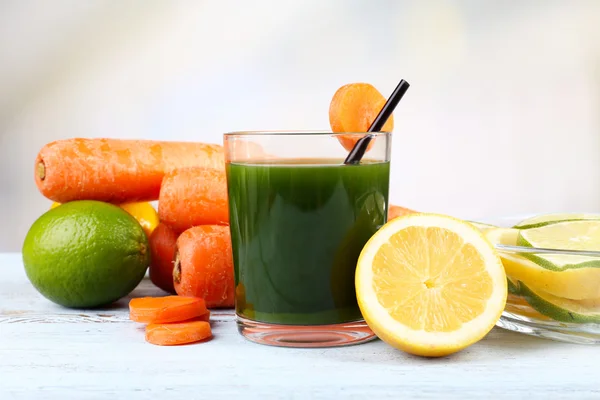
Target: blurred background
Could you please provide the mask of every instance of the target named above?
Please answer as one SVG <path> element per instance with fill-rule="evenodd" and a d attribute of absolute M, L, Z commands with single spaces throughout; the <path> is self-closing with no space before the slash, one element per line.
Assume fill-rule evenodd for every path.
<path fill-rule="evenodd" d="M 223 131 L 254 129 L 328 129 L 328 105 L 337 87 L 350 82 L 371 82 L 387 97 L 402 77 L 412 85 L 395 113 L 390 202 L 419 210 L 439 212 L 467 218 L 559 211 L 600 212 L 600 0 L 508 0 L 504 1 L 454 0 L 303 0 L 205 1 L 105 0 L 0 0 L 0 209 L 3 225 L 0 234 L 0 251 L 19 251 L 30 224 L 52 204 L 36 190 L 32 168 L 36 154 L 46 142 L 69 137 L 106 137 L 192 140 L 221 143 Z"/>

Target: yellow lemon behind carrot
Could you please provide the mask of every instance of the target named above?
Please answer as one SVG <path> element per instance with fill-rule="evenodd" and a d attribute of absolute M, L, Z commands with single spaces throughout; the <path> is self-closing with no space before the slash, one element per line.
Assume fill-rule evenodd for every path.
<path fill-rule="evenodd" d="M 149 237 L 159 223 L 158 214 L 152 205 L 148 202 L 135 202 L 131 203 L 120 204 L 119 206 L 133 216 L 143 228 L 145 233 Z M 61 205 L 61 203 L 55 202 L 49 207 L 52 209 Z"/>

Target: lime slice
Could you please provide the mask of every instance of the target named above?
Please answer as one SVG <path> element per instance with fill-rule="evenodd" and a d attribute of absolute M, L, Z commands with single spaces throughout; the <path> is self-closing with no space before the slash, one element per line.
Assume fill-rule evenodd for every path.
<path fill-rule="evenodd" d="M 519 284 L 518 280 L 514 279 L 514 278 L 507 275 L 507 285 L 508 293 L 515 295 L 519 295 L 520 293 L 519 288 Z"/>
<path fill-rule="evenodd" d="M 519 292 L 519 287 L 513 282 L 517 280 L 532 288 L 538 289 L 558 297 L 577 300 L 595 298 L 600 298 L 600 268 L 591 267 L 575 268 L 568 268 L 560 271 L 553 264 L 552 269 L 548 269 L 546 263 L 537 263 L 525 257 L 531 257 L 531 254 L 508 252 L 510 251 L 499 249 L 498 251 L 507 276 L 513 281 L 508 283 L 511 293 Z M 499 228 L 488 231 L 484 234 L 488 240 L 494 244 L 515 245 L 519 234 L 520 230 L 507 228 Z"/>
<path fill-rule="evenodd" d="M 532 289 L 521 282 L 519 286 L 520 290 L 520 295 L 538 312 L 554 320 L 562 322 L 581 323 L 600 323 L 600 298 L 584 300 L 572 300 L 558 297 L 542 291 Z"/>
<path fill-rule="evenodd" d="M 535 228 L 558 222 L 570 221 L 589 220 L 600 220 L 600 214 L 569 213 L 552 213 L 550 214 L 545 214 L 532 217 L 524 220 L 520 222 L 513 227 L 514 228 L 524 229 Z"/>
<path fill-rule="evenodd" d="M 517 245 L 527 247 L 568 250 L 593 251 L 600 251 L 600 220 L 580 220 L 559 222 L 535 228 L 520 230 L 517 239 Z M 556 254 L 541 254 L 523 254 L 523 256 L 533 261 L 546 269 L 556 271 L 579 268 L 600 268 L 600 257 Z"/>
<path fill-rule="evenodd" d="M 552 319 L 547 316 L 540 313 L 533 308 L 523 297 L 518 294 L 513 294 L 509 293 L 507 297 L 507 303 L 504 311 L 511 313 L 520 317 L 525 317 L 533 319 L 537 321 L 549 321 Z"/>

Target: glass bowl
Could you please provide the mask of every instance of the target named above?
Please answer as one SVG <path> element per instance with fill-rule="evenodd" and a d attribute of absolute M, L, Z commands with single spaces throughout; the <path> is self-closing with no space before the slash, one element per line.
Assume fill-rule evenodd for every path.
<path fill-rule="evenodd" d="M 507 273 L 508 283 L 508 296 L 505 310 L 497 324 L 501 328 L 526 334 L 566 342 L 582 344 L 593 344 L 600 343 L 600 251 L 587 251 L 552 249 L 495 244 Z M 514 217 L 478 220 L 480 222 L 505 228 L 509 228 L 532 215 Z M 554 268 L 552 263 L 559 259 L 562 265 L 568 265 L 565 269 Z"/>

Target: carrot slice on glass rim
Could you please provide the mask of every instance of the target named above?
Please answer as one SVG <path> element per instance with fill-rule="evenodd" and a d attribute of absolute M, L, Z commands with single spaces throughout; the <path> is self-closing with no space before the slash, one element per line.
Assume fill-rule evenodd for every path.
<path fill-rule="evenodd" d="M 329 114 L 330 126 L 333 133 L 341 133 L 348 132 L 348 135 L 337 135 L 337 138 L 347 151 L 350 151 L 356 143 L 363 135 L 349 134 L 356 133 L 367 132 L 372 123 L 385 104 L 387 99 L 372 85 L 367 83 L 352 83 L 343 86 L 336 91 L 330 103 Z M 392 132 L 394 124 L 393 114 L 386 122 L 382 129 L 383 132 Z M 366 151 L 370 150 L 374 143 L 372 140 Z"/>

